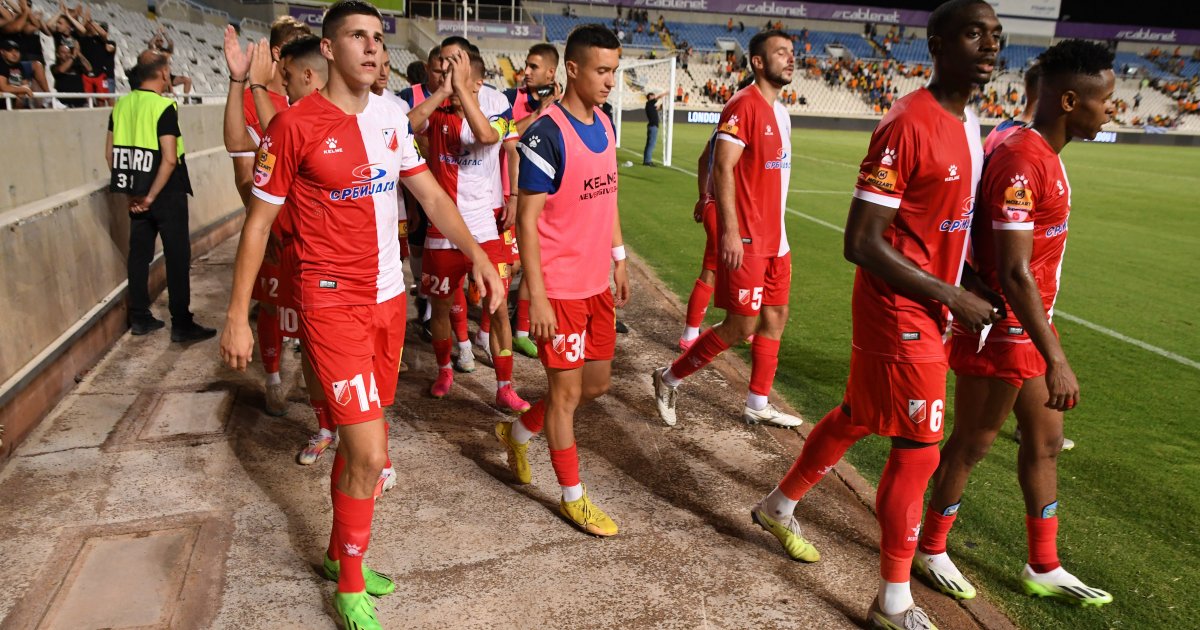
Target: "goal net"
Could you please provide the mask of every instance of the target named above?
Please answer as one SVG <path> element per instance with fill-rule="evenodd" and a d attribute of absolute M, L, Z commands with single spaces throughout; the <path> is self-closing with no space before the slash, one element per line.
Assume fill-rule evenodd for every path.
<path fill-rule="evenodd" d="M 677 86 L 676 60 L 674 56 L 661 59 L 623 60 L 617 70 L 616 85 L 610 98 L 613 106 L 614 128 L 617 138 L 617 147 L 622 148 L 622 124 L 623 110 L 643 111 L 648 94 L 661 94 L 660 132 L 656 152 L 660 151 L 662 165 L 670 166 L 672 162 L 675 98 Z M 640 154 L 644 147 L 643 138 L 638 142 L 632 142 L 625 148 Z"/>

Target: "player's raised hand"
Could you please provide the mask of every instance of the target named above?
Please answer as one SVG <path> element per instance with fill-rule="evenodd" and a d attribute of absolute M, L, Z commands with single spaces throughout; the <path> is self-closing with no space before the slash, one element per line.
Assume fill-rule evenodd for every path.
<path fill-rule="evenodd" d="M 470 92 L 470 82 L 472 78 L 469 59 L 467 55 L 460 50 L 453 55 L 446 57 L 447 77 L 444 81 L 452 84 L 453 91 L 461 95 L 464 95 Z"/>
<path fill-rule="evenodd" d="M 270 82 L 275 73 L 276 67 L 276 63 L 272 57 L 271 50 L 267 39 L 263 38 L 253 47 L 253 51 L 251 63 L 249 69 L 249 79 L 251 85 L 265 85 Z"/>
<path fill-rule="evenodd" d="M 548 299 L 543 295 L 538 297 L 531 297 L 530 304 L 530 335 L 540 342 L 546 342 L 553 339 L 557 330 L 557 322 L 556 317 Z"/>
<path fill-rule="evenodd" d="M 253 334 L 247 321 L 243 318 L 228 323 L 222 333 L 220 344 L 220 353 L 223 362 L 230 367 L 243 372 L 252 361 L 254 341 Z"/>
<path fill-rule="evenodd" d="M 625 306 L 628 303 L 630 295 L 630 287 L 626 262 L 623 260 L 616 262 L 613 274 L 614 286 L 614 306 L 619 307 Z"/>
<path fill-rule="evenodd" d="M 1048 399 L 1044 406 L 1059 411 L 1067 411 L 1072 409 L 1078 404 L 1080 397 L 1079 386 L 1075 375 L 1069 364 L 1064 359 L 1061 363 L 1053 362 L 1048 363 L 1045 378 L 1048 391 Z"/>
<path fill-rule="evenodd" d="M 739 269 L 743 261 L 744 249 L 740 234 L 737 230 L 730 230 L 720 236 L 719 252 L 720 260 L 728 269 L 733 270 Z"/>
<path fill-rule="evenodd" d="M 473 264 L 472 278 L 479 289 L 481 297 L 487 299 L 484 307 L 487 313 L 494 313 L 506 298 L 503 283 L 494 266 L 490 262 L 486 264 Z"/>
<path fill-rule="evenodd" d="M 978 332 L 985 326 L 999 320 L 1001 316 L 999 309 L 993 306 L 991 302 L 965 289 L 960 289 L 947 305 L 957 320 L 971 331 Z"/>
<path fill-rule="evenodd" d="M 243 52 L 236 30 L 232 25 L 228 25 L 225 30 L 224 41 L 224 52 L 230 77 L 244 80 L 248 75 L 255 47 L 255 43 L 249 43 Z"/>

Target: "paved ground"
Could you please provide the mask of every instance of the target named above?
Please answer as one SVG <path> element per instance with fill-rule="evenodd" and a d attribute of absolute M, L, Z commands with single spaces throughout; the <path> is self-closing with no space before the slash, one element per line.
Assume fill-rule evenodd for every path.
<path fill-rule="evenodd" d="M 556 515 L 558 490 L 542 438 L 532 445 L 533 485 L 514 486 L 491 428 L 502 416 L 492 408 L 494 373 L 487 367 L 458 380 L 449 400 L 435 401 L 424 395 L 434 376 L 429 345 L 412 338 L 396 404 L 388 413 L 399 485 L 378 502 L 368 563 L 396 577 L 400 588 L 378 604 L 386 628 L 845 628 L 861 626 L 877 585 L 877 535 L 870 487 L 845 464 L 802 502 L 798 515 L 825 558 L 814 566 L 789 562 L 774 539 L 751 524 L 747 510 L 783 475 L 802 443 L 798 432 L 744 426 L 737 420 L 745 389 L 745 366 L 727 358 L 683 386 L 678 427 L 668 429 L 654 415 L 649 371 L 672 358 L 681 316 L 678 303 L 635 265 L 633 304 L 621 314 L 634 330 L 619 338 L 612 394 L 580 411 L 577 430 L 583 477 L 591 495 L 621 526 L 621 535 L 604 541 L 580 534 Z M 332 586 L 314 573 L 329 534 L 328 457 L 309 468 L 294 465 L 294 453 L 316 427 L 291 353 L 284 365 L 292 405 L 286 418 L 266 417 L 259 371 L 237 374 L 219 365 L 216 340 L 182 348 L 163 331 L 142 338 L 125 336 L 0 471 L 0 554 L 14 570 L 0 572 L 0 628 L 332 628 Z M 194 307 L 204 323 L 215 324 L 223 313 L 235 242 L 230 241 L 193 267 Z M 944 628 L 1012 627 L 983 600 L 963 608 L 919 586 L 915 594 Z M 544 377 L 536 361 L 517 358 L 518 389 L 531 401 L 544 393 Z"/>

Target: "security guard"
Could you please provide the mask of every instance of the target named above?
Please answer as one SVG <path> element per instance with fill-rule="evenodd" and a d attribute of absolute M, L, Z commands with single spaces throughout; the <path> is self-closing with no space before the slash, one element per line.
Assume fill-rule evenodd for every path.
<path fill-rule="evenodd" d="M 130 243 L 128 260 L 129 321 L 133 335 L 143 335 L 163 327 L 165 323 L 151 315 L 148 285 L 149 265 L 153 257 L 156 237 L 161 233 L 165 258 L 170 311 L 172 318 L 171 340 L 177 342 L 197 341 L 215 336 L 215 330 L 196 324 L 190 311 L 190 244 L 187 195 L 192 193 L 184 156 L 184 144 L 179 125 L 177 103 L 161 94 L 170 87 L 169 59 L 160 53 L 144 53 L 128 76 L 133 92 L 118 99 L 110 117 L 106 147 L 108 163 L 111 171 L 110 191 L 129 195 Z"/>

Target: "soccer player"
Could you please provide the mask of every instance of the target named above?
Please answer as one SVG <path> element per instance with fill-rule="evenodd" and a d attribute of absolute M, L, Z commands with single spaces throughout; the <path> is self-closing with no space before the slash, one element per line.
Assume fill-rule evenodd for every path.
<path fill-rule="evenodd" d="M 679 342 L 680 351 L 686 352 L 699 336 L 708 305 L 713 293 L 718 261 L 717 209 L 711 178 L 714 144 L 718 131 L 714 131 L 698 159 L 697 174 L 698 200 L 694 208 L 693 219 L 704 226 L 706 241 L 701 270 L 690 294 L 686 309 L 685 328 Z M 754 82 L 754 74 L 748 74 L 737 86 L 738 92 Z"/>
<path fill-rule="evenodd" d="M 275 113 L 288 108 L 288 99 L 284 92 L 282 71 L 263 61 L 279 59 L 283 47 L 300 36 L 311 34 L 308 27 L 291 16 L 281 16 L 272 24 L 269 42 L 259 43 L 259 66 L 248 65 L 241 81 L 231 81 L 231 91 L 226 105 L 225 132 L 227 148 L 233 161 L 236 185 L 244 205 L 248 207 L 251 193 L 254 156 L 264 130 Z M 282 416 L 287 412 L 286 392 L 280 376 L 284 332 L 281 325 L 279 306 L 281 292 L 287 292 L 290 279 L 283 276 L 279 267 L 280 236 L 276 228 L 269 253 L 260 269 L 253 297 L 259 304 L 256 320 L 260 352 L 265 373 L 266 411 L 269 415 Z M 237 35 L 227 28 L 225 46 L 227 63 L 238 48 Z M 241 130 L 235 119 L 240 104 L 242 120 Z M 233 88 L 247 84 L 245 90 L 235 94 Z M 251 76 L 256 68 L 261 76 Z"/>
<path fill-rule="evenodd" d="M 722 112 L 712 152 L 714 161 L 709 176 L 716 194 L 720 262 L 716 275 L 717 306 L 727 310 L 725 319 L 701 335 L 672 365 L 653 371 L 656 409 L 668 426 L 677 424 L 675 405 L 678 385 L 688 376 L 704 367 L 729 347 L 753 334 L 751 380 L 742 419 L 751 424 L 763 422 L 787 428 L 801 425 L 800 418 L 781 412 L 767 401 L 777 369 L 780 339 L 787 321 L 791 273 L 790 250 L 783 224 L 791 163 L 791 118 L 777 99 L 780 89 L 791 82 L 794 69 L 793 43 L 786 32 L 771 30 L 758 33 L 750 41 L 749 54 L 755 77 L 755 84 L 736 93 Z"/>
<path fill-rule="evenodd" d="M 509 255 L 497 229 L 496 216 L 504 204 L 500 174 L 501 143 L 510 132 L 510 121 L 505 115 L 489 117 L 482 111 L 481 94 L 485 69 L 482 57 L 455 46 L 443 45 L 445 76 L 439 91 L 411 112 L 409 119 L 415 131 L 427 138 L 431 169 L 441 186 L 456 204 L 473 237 L 487 253 L 504 285 L 506 296 L 509 277 Z M 471 262 L 443 236 L 436 226 L 431 226 L 427 235 L 422 282 L 433 303 L 431 328 L 438 375 L 430 390 L 434 398 L 445 398 L 453 384 L 454 372 L 451 366 L 451 332 L 450 311 L 455 296 L 462 294 L 464 277 L 471 267 Z M 507 306 L 504 302 L 488 316 L 497 333 L 490 341 L 497 382 L 496 405 L 504 410 L 522 413 L 530 407 L 512 387 L 513 360 Z M 449 99 L 450 107 L 436 106 Z"/>
<path fill-rule="evenodd" d="M 917 553 L 916 568 L 938 589 L 961 600 L 975 597 L 976 589 L 964 578 L 946 553 L 946 537 L 957 516 L 970 471 L 988 452 L 1007 416 L 1014 411 L 1025 437 L 1018 450 L 1017 472 L 1024 499 L 1029 560 L 1021 575 L 1022 586 L 1029 595 L 1050 596 L 1085 605 L 1100 605 L 1112 602 L 1112 595 L 1088 586 L 1062 568 L 1057 553 L 1058 506 L 1056 458 L 1063 440 L 1063 414 L 1079 402 L 1079 386 L 1051 322 L 1066 245 L 1072 188 L 1059 155 L 1071 138 L 1093 138 L 1113 116 L 1113 53 L 1104 45 L 1080 40 L 1064 40 L 1039 55 L 1042 96 L 1030 128 L 1019 128 L 990 155 L 980 188 L 974 232 L 975 265 L 982 279 L 1005 298 L 1007 315 L 986 332 L 973 332 L 956 325 L 951 342 L 950 363 L 956 374 L 954 429 L 943 449 Z"/>
<path fill-rule="evenodd" d="M 377 77 L 383 41 L 383 21 L 377 9 L 361 0 L 344 0 L 331 5 L 323 18 L 321 50 L 330 65 L 327 85 L 273 119 L 262 142 L 255 168 L 255 188 L 235 262 L 234 285 L 222 339 L 222 358 L 229 366 L 243 371 L 252 354 L 253 336 L 247 323 L 250 294 L 271 226 L 283 207 L 294 233 L 301 329 L 318 381 L 326 396 L 341 439 L 331 476 L 334 522 L 324 570 L 339 579 L 333 605 L 344 626 L 370 629 L 380 628 L 371 597 L 394 591 L 392 580 L 364 568 L 376 493 L 387 457 L 383 408 L 393 403 L 405 324 L 405 294 L 399 254 L 396 191 L 399 182 L 413 191 L 442 232 L 476 263 L 473 272 L 493 308 L 502 297 L 500 282 L 483 251 L 474 242 L 449 198 L 442 192 L 415 149 L 400 107 L 368 90 Z"/>
<path fill-rule="evenodd" d="M 513 117 L 518 135 L 523 134 L 540 115 L 560 97 L 559 85 L 555 77 L 559 61 L 559 53 L 552 44 L 538 43 L 531 47 L 527 53 L 522 86 L 505 92 L 511 106 Z M 525 282 L 518 284 L 518 299 L 513 346 L 519 353 L 537 359 L 537 346 L 529 337 L 530 320 L 529 315 L 529 290 Z M 514 250 L 518 244 L 514 237 Z"/>
<path fill-rule="evenodd" d="M 520 254 L 531 293 L 532 335 L 539 344 L 539 357 L 547 373 L 548 393 L 517 421 L 497 423 L 496 436 L 506 448 L 510 468 L 519 483 L 530 483 L 531 475 L 527 455 L 528 441 L 545 427 L 552 465 L 562 492 L 560 513 L 583 531 L 596 536 L 616 535 L 617 524 L 589 500 L 581 481 L 573 427 L 576 408 L 608 391 L 615 346 L 615 308 L 628 302 L 629 286 L 617 206 L 617 166 L 614 128 L 598 106 L 605 101 L 614 84 L 621 46 L 613 32 L 598 24 L 585 24 L 572 30 L 565 47 L 567 83 L 563 99 L 549 109 L 522 135 L 518 216 L 522 244 Z M 610 268 L 615 286 L 615 296 L 609 285 Z"/>
<path fill-rule="evenodd" d="M 812 429 L 801 454 L 777 487 L 752 510 L 752 520 L 778 538 L 791 558 L 809 563 L 819 560 L 819 553 L 804 537 L 793 514 L 798 502 L 837 462 L 849 447 L 871 433 L 891 438 L 891 451 L 878 485 L 876 511 L 881 530 L 880 587 L 867 616 L 872 627 L 910 630 L 935 627 L 924 612 L 912 602 L 909 573 L 917 539 L 924 491 L 939 459 L 937 445 L 942 436 L 948 358 L 942 341 L 949 314 L 965 328 L 978 331 L 999 317 L 996 304 L 959 286 L 976 188 L 983 161 L 977 116 L 965 107 L 972 92 L 989 81 L 999 52 L 1002 29 L 993 9 L 985 0 L 949 0 L 930 13 L 927 32 L 934 68 L 929 84 L 899 99 L 875 130 L 856 185 L 847 220 L 844 248 L 846 258 L 857 265 L 852 297 L 853 341 L 845 398 Z"/>

